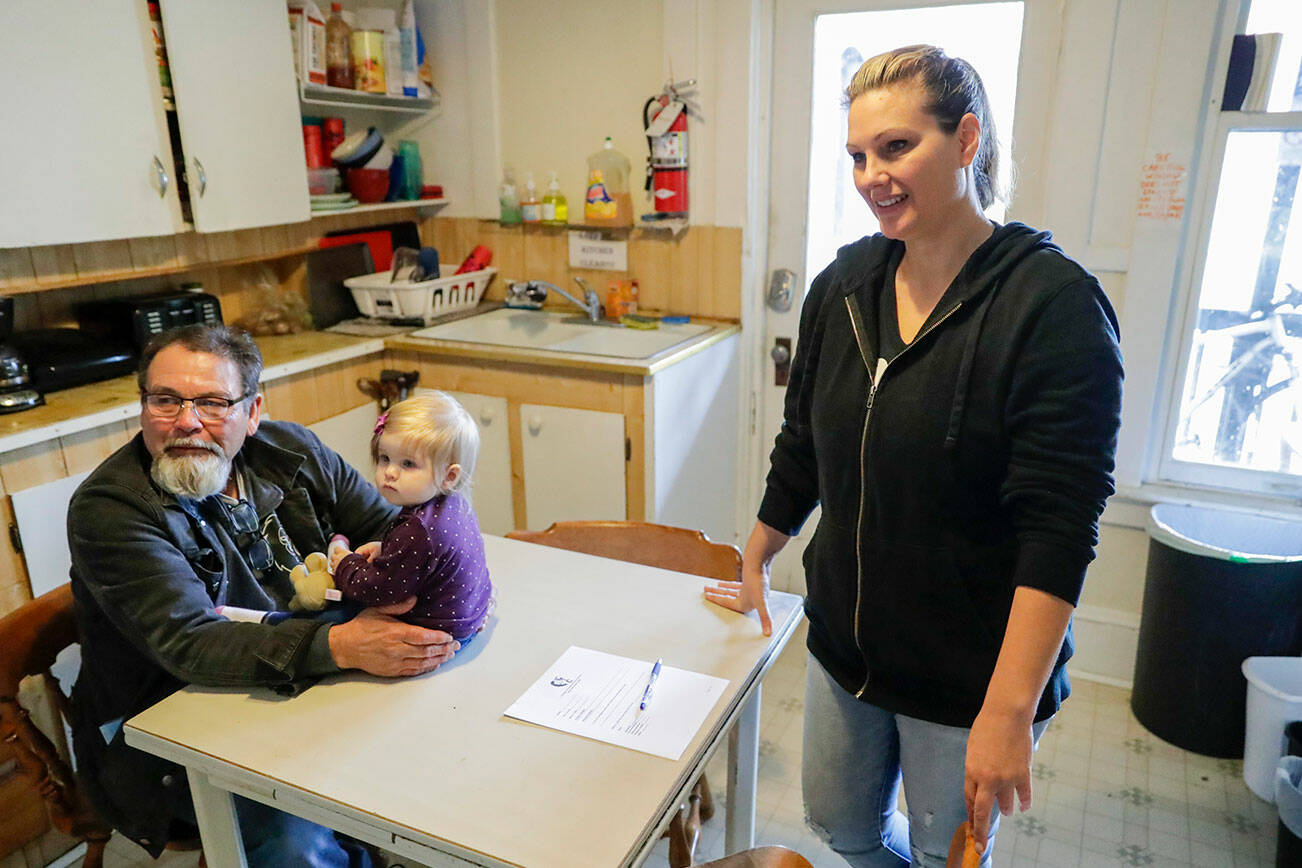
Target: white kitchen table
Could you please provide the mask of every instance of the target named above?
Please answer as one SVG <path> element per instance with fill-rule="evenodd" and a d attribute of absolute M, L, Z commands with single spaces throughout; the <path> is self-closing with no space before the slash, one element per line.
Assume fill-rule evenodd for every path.
<path fill-rule="evenodd" d="M 742 617 L 704 601 L 698 577 L 486 535 L 484 547 L 500 604 L 489 628 L 439 670 L 413 679 L 384 679 L 353 672 L 332 676 L 292 699 L 268 691 L 187 687 L 128 721 L 127 744 L 178 762 L 188 770 L 208 866 L 226 868 L 245 865 L 232 792 L 277 807 L 431 866 L 638 866 L 644 861 L 713 751 L 728 741 L 726 848 L 730 853 L 753 844 L 761 681 L 803 616 L 798 596 L 772 592 L 773 636 L 763 637 L 756 616 Z M 506 718 L 503 713 L 571 644 L 725 678 L 729 684 L 678 762 Z"/>

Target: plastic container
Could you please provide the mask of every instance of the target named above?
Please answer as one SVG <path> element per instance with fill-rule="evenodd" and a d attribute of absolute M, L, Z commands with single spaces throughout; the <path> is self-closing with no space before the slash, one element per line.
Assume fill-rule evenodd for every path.
<path fill-rule="evenodd" d="M 613 139 L 607 136 L 603 148 L 588 156 L 588 184 L 585 198 L 584 221 L 587 225 L 623 227 L 632 226 L 632 202 L 628 187 L 630 163 L 626 156 L 614 148 Z"/>
<path fill-rule="evenodd" d="M 1292 868 L 1302 864 L 1302 721 L 1294 721 L 1285 727 L 1288 752 L 1276 768 L 1274 794 L 1280 817 L 1277 834 L 1276 868 Z"/>
<path fill-rule="evenodd" d="M 352 32 L 353 89 L 363 92 L 382 94 L 386 93 L 384 62 L 384 36 L 382 30 L 369 30 L 359 29 Z"/>
<path fill-rule="evenodd" d="M 1150 542 L 1131 705 L 1137 719 L 1155 735 L 1183 749 L 1210 756 L 1232 758 L 1244 756 L 1247 686 L 1240 667 L 1248 657 L 1294 655 L 1302 652 L 1302 628 L 1297 613 L 1302 610 L 1302 523 L 1283 521 L 1252 513 L 1174 504 L 1159 504 L 1152 509 L 1148 528 Z"/>
<path fill-rule="evenodd" d="M 309 168 L 307 172 L 308 176 L 309 193 L 313 195 L 324 195 L 338 192 L 340 185 L 340 176 L 338 170 L 334 168 Z"/>
<path fill-rule="evenodd" d="M 496 269 L 490 268 L 455 275 L 453 266 L 440 265 L 440 278 L 423 282 L 390 281 L 390 271 L 348 278 L 344 282 L 362 314 L 369 317 L 392 318 L 421 318 L 426 325 L 443 314 L 474 307 L 482 297 L 486 288 L 496 274 Z"/>
<path fill-rule="evenodd" d="M 351 48 L 351 29 L 342 16 L 342 3 L 332 3 L 330 15 L 326 22 L 325 35 L 326 84 L 333 87 L 352 89 L 354 85 L 354 75 Z"/>
<path fill-rule="evenodd" d="M 1268 801 L 1274 801 L 1275 771 L 1281 757 L 1285 755 L 1287 743 L 1285 729 L 1288 724 L 1302 719 L 1302 657 L 1251 657 L 1242 662 L 1242 671 L 1247 681 L 1245 741 L 1243 772 L 1245 783 L 1252 792 Z"/>

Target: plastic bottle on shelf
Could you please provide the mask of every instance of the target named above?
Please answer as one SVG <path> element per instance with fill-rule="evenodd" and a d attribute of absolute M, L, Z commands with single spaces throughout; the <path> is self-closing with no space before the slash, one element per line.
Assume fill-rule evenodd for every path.
<path fill-rule="evenodd" d="M 333 87 L 352 89 L 354 76 L 352 60 L 351 37 L 351 29 L 342 17 L 342 4 L 334 1 L 331 5 L 331 13 L 326 23 L 326 84 Z"/>
<path fill-rule="evenodd" d="M 499 192 L 500 214 L 499 219 L 501 224 L 506 225 L 518 224 L 522 221 L 521 206 L 515 185 L 514 175 L 512 170 L 509 166 L 504 169 L 504 179 Z"/>
<path fill-rule="evenodd" d="M 607 136 L 603 148 L 588 157 L 588 184 L 585 198 L 584 219 L 586 224 L 598 226 L 625 227 L 632 225 L 632 202 L 628 187 L 630 163 L 627 157 L 615 148 L 611 137 Z"/>
<path fill-rule="evenodd" d="M 568 221 L 568 211 L 566 198 L 560 190 L 558 172 L 553 171 L 547 190 L 542 200 L 542 223 L 549 225 L 564 226 Z"/>
<path fill-rule="evenodd" d="M 540 223 L 542 216 L 542 207 L 532 173 L 528 173 L 524 191 L 521 201 L 521 218 L 524 223 Z"/>

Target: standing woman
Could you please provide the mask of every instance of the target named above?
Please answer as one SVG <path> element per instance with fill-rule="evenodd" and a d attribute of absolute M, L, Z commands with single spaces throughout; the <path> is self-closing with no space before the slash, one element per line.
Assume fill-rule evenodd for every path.
<path fill-rule="evenodd" d="M 819 504 L 822 516 L 805 556 L 809 629 L 802 786 L 810 825 L 855 866 L 943 865 L 954 828 L 968 818 L 987 866 L 998 817 L 1031 802 L 1031 754 L 1040 735 L 1070 689 L 1064 665 L 1072 652 L 1070 620 L 1097 538 L 1097 520 L 1111 492 L 1122 375 L 1116 316 L 1096 280 L 1039 231 L 1018 223 L 995 224 L 983 214 L 996 190 L 996 139 L 984 87 L 972 66 L 931 46 L 909 46 L 867 60 L 850 83 L 847 144 L 856 187 L 879 221 L 881 232 L 846 246 L 813 283 L 803 308 L 797 349 L 757 523 L 745 547 L 742 581 L 707 588 L 706 598 L 739 612 L 757 609 L 765 634 L 772 629 L 765 602 L 771 560 Z M 907 796 L 908 819 L 895 809 L 901 776 Z"/>

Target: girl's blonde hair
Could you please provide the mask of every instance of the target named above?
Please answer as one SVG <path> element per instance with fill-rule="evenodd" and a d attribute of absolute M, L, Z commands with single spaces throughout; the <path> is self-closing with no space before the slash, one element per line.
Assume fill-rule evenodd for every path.
<path fill-rule="evenodd" d="M 461 471 L 456 483 L 448 491 L 463 489 L 469 486 L 478 455 L 480 440 L 477 424 L 463 406 L 448 394 L 437 390 L 423 390 L 414 396 L 391 406 L 377 424 L 371 443 L 372 461 L 378 461 L 380 436 L 385 433 L 397 435 L 404 444 L 424 452 L 434 468 L 445 468 L 454 463 L 460 465 Z"/>
<path fill-rule="evenodd" d="M 997 135 L 985 88 L 978 73 L 967 61 L 946 55 L 939 47 L 919 44 L 902 47 L 875 56 L 864 61 L 844 93 L 846 106 L 865 93 L 897 84 L 917 83 L 924 91 L 928 101 L 924 110 L 935 118 L 940 128 L 947 134 L 952 134 L 965 114 L 972 113 L 980 123 L 980 139 L 973 165 L 980 205 L 985 210 L 997 199 L 1008 202 L 1008 191 L 1001 185 Z"/>

